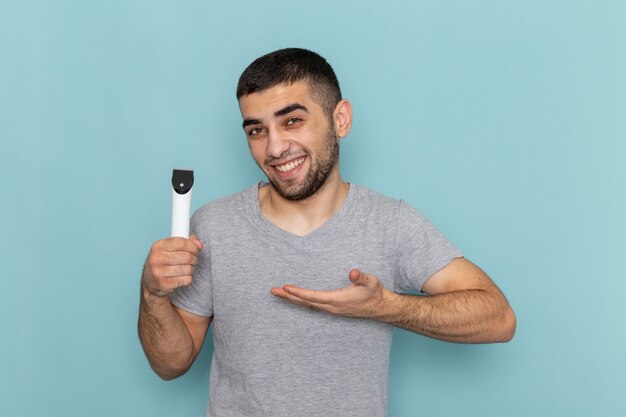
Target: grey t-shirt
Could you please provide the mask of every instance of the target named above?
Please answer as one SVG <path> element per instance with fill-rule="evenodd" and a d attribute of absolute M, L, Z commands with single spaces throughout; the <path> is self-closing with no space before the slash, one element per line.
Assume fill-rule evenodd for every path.
<path fill-rule="evenodd" d="M 259 184 L 246 189 L 236 195 L 209 203 L 198 210 L 192 218 L 191 229 L 205 244 L 200 254 L 192 285 L 177 290 L 170 298 L 175 305 L 197 315 L 213 317 L 214 353 L 211 368 L 209 404 L 206 415 L 212 417 L 264 416 L 386 417 L 388 368 L 392 326 L 369 319 L 339 317 L 292 304 L 271 294 L 270 289 L 287 283 L 311 289 L 329 290 L 349 285 L 348 272 L 354 268 L 376 275 L 386 287 L 396 292 L 419 291 L 431 275 L 462 254 L 415 210 L 402 201 L 392 199 L 353 184 L 342 206 L 325 224 L 303 238 L 282 230 L 264 218 L 259 208 L 258 193 Z"/>

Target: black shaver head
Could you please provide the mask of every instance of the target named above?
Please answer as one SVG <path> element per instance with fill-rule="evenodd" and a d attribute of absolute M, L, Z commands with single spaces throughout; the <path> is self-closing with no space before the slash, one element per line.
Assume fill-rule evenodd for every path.
<path fill-rule="evenodd" d="M 175 192 L 182 195 L 186 194 L 192 188 L 194 181 L 194 176 L 192 170 L 182 170 L 174 169 L 172 176 L 172 186 Z"/>

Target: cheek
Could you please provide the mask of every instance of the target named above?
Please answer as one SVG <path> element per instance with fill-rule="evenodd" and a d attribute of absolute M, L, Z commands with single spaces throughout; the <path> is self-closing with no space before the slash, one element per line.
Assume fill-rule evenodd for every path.
<path fill-rule="evenodd" d="M 262 164 L 265 159 L 265 148 L 261 142 L 262 141 L 248 141 L 248 144 L 249 150 L 253 158 L 257 163 Z"/>
<path fill-rule="evenodd" d="M 302 147 L 308 151 L 318 152 L 324 148 L 325 144 L 325 138 L 323 132 L 308 132 L 300 137 L 300 143 Z"/>

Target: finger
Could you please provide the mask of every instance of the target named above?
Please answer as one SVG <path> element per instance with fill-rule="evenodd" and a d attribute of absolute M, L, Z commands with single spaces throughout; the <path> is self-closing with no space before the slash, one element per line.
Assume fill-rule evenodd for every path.
<path fill-rule="evenodd" d="M 178 288 L 189 286 L 193 281 L 192 276 L 180 276 L 178 277 L 170 278 L 165 280 L 160 287 L 162 291 L 166 291 L 170 292 Z"/>
<path fill-rule="evenodd" d="M 192 284 L 193 278 L 192 276 L 181 276 L 183 277 L 178 277 L 178 279 L 176 281 L 176 288 L 178 288 L 188 286 Z"/>
<path fill-rule="evenodd" d="M 184 238 L 180 237 L 171 237 L 163 240 L 163 245 L 162 249 L 166 251 L 172 252 L 179 251 L 186 251 L 195 254 L 199 252 L 200 248 L 197 243 L 189 239 Z"/>
<path fill-rule="evenodd" d="M 294 304 L 303 306 L 318 310 L 329 312 L 332 312 L 333 306 L 328 304 L 318 303 L 303 299 L 288 292 L 283 289 L 285 288 L 273 288 L 271 292 L 274 295 L 284 299 Z"/>
<path fill-rule="evenodd" d="M 282 287 L 285 292 L 296 297 L 306 301 L 314 303 L 327 304 L 336 304 L 339 300 L 339 290 L 314 290 L 306 289 L 290 285 L 286 285 Z"/>
<path fill-rule="evenodd" d="M 161 251 L 150 255 L 147 262 L 151 269 L 158 274 L 160 268 L 165 268 L 173 266 L 185 265 L 189 265 L 193 267 L 197 264 L 197 257 L 191 253 L 182 251 L 176 252 L 163 252 Z"/>
<path fill-rule="evenodd" d="M 151 283 L 147 283 L 146 288 L 153 294 L 159 296 L 163 296 L 171 293 L 178 288 L 188 286 L 193 282 L 192 276 L 179 276 L 181 277 L 159 279 Z"/>
<path fill-rule="evenodd" d="M 197 263 L 197 256 L 189 252 L 183 251 L 177 251 L 175 252 L 165 252 L 158 258 L 162 265 L 167 265 L 171 266 L 180 265 L 191 265 L 195 266 Z"/>
<path fill-rule="evenodd" d="M 174 266 L 169 266 L 164 268 L 161 276 L 164 278 L 173 278 L 189 276 L 193 276 L 193 265 L 176 265 Z"/>
<path fill-rule="evenodd" d="M 177 278 L 187 276 L 193 276 L 193 266 L 189 265 L 177 265 L 175 266 L 160 266 L 152 268 L 152 272 L 151 275 L 154 281 L 168 280 L 173 278 Z"/>

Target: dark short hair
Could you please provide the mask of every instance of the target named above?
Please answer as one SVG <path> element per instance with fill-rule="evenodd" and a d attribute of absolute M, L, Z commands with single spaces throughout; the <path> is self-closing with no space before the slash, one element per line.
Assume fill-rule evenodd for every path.
<path fill-rule="evenodd" d="M 270 53 L 258 58 L 249 65 L 240 76 L 238 84 L 236 94 L 238 100 L 243 96 L 268 89 L 280 84 L 285 84 L 289 85 L 302 80 L 308 81 L 311 95 L 324 109 L 329 117 L 342 97 L 337 77 L 329 63 L 317 53 L 305 49 L 295 48 L 285 48 Z"/>

